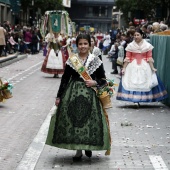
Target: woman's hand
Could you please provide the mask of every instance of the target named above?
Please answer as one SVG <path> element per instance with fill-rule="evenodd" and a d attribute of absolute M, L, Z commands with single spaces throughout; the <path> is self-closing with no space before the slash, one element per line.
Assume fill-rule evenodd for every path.
<path fill-rule="evenodd" d="M 85 80 L 85 83 L 87 87 L 93 87 L 97 85 L 97 82 L 94 80 Z"/>
<path fill-rule="evenodd" d="M 60 102 L 60 98 L 56 98 L 55 104 L 57 107 Z"/>
<path fill-rule="evenodd" d="M 155 73 L 157 70 L 156 68 L 152 68 L 152 69 Z"/>
<path fill-rule="evenodd" d="M 123 76 L 125 74 L 125 70 L 127 69 L 123 68 L 121 72 Z"/>

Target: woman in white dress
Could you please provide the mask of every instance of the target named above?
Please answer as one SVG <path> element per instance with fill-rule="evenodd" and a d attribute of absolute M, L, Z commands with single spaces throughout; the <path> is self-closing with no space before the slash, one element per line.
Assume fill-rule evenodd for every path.
<path fill-rule="evenodd" d="M 110 34 L 109 35 L 107 31 L 106 34 L 104 36 L 103 49 L 104 54 L 107 54 L 108 50 L 109 50 L 111 41 Z"/>
<path fill-rule="evenodd" d="M 133 102 L 138 104 L 139 106 L 139 102 L 155 102 L 160 101 L 168 97 L 167 92 L 163 84 L 160 79 L 157 75 L 155 76 L 158 82 L 153 88 L 152 81 L 152 77 L 157 70 L 154 68 L 153 63 L 154 61 L 152 57 L 152 50 L 154 47 L 144 39 L 142 37 L 143 34 L 142 30 L 138 29 L 135 32 L 134 36 L 134 40 L 126 47 L 126 58 L 125 58 L 123 67 L 122 72 L 123 75 L 119 85 L 117 96 L 117 100 L 121 100 Z"/>

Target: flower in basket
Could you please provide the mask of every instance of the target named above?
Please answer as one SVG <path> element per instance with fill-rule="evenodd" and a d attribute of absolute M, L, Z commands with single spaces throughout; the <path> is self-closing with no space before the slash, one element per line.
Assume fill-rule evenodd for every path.
<path fill-rule="evenodd" d="M 11 91 L 13 87 L 12 84 L 11 84 L 7 81 L 2 82 L 1 78 L 0 81 L 0 102 L 4 102 L 6 98 L 7 99 L 8 99 L 12 97 L 12 92 Z"/>
<path fill-rule="evenodd" d="M 6 80 L 1 84 L 0 89 L 1 90 L 5 90 L 6 89 L 10 91 L 11 93 L 11 91 L 13 87 L 14 86 L 10 83 L 8 83 L 10 82 Z"/>
<path fill-rule="evenodd" d="M 104 96 L 109 95 L 110 97 L 114 95 L 115 91 L 115 86 L 118 85 L 114 83 L 114 80 L 106 79 L 107 82 L 105 86 L 101 87 L 100 86 L 97 90 L 97 96 L 99 97 L 100 95 L 100 97 Z"/>
<path fill-rule="evenodd" d="M 116 83 L 115 85 L 114 80 L 106 79 L 107 83 L 106 82 L 105 86 L 101 87 L 98 87 L 97 92 L 97 96 L 98 96 L 101 103 L 103 107 L 103 108 L 108 109 L 106 108 L 110 108 L 112 107 L 112 103 L 110 97 L 114 95 Z"/>

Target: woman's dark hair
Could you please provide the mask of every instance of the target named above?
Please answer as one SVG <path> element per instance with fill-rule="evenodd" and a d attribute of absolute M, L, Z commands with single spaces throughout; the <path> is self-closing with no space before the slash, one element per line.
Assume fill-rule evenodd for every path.
<path fill-rule="evenodd" d="M 86 39 L 88 42 L 90 47 L 91 45 L 91 39 L 89 34 L 79 34 L 76 39 L 76 45 L 78 48 L 78 43 L 80 39 Z"/>
<path fill-rule="evenodd" d="M 91 40 L 92 38 L 95 44 L 96 42 L 96 40 L 94 36 L 91 36 Z"/>
<path fill-rule="evenodd" d="M 140 33 L 143 38 L 144 33 L 143 32 L 140 28 L 139 28 L 134 31 Z"/>

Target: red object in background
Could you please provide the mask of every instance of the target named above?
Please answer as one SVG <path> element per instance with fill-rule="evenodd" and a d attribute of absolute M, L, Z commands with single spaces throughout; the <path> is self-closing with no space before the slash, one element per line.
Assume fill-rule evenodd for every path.
<path fill-rule="evenodd" d="M 64 62 L 66 62 L 69 56 L 68 52 L 67 47 L 61 47 L 61 52 L 64 59 Z"/>
<path fill-rule="evenodd" d="M 145 23 L 147 21 L 144 19 L 140 19 L 134 18 L 133 21 L 135 25 L 139 25 Z"/>

